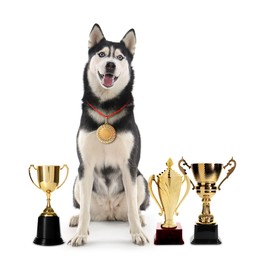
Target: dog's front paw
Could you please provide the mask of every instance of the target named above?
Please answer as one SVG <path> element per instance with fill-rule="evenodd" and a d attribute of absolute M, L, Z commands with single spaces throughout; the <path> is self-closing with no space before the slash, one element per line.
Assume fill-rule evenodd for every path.
<path fill-rule="evenodd" d="M 137 233 L 131 233 L 132 237 L 132 241 L 134 244 L 141 245 L 146 245 L 144 244 L 149 243 L 149 241 L 145 234 L 141 231 Z"/>
<path fill-rule="evenodd" d="M 76 234 L 71 240 L 69 240 L 68 244 L 69 244 L 76 247 L 78 246 L 82 246 L 86 244 L 87 242 L 87 235 L 80 235 Z"/>

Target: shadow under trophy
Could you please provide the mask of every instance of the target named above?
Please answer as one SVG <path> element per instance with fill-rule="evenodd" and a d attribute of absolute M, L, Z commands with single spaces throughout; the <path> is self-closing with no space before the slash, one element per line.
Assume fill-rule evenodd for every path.
<path fill-rule="evenodd" d="M 148 183 L 148 187 L 151 195 L 161 210 L 160 215 L 164 215 L 165 220 L 163 224 L 157 223 L 156 233 L 154 240 L 154 244 L 159 245 L 184 244 L 182 236 L 182 228 L 179 222 L 175 223 L 173 218 L 175 213 L 177 216 L 178 214 L 177 210 L 187 195 L 190 189 L 190 180 L 186 174 L 181 175 L 175 171 L 171 169 L 173 163 L 171 159 L 169 159 L 166 164 L 168 168 L 163 172 L 158 175 L 153 175 L 149 177 Z M 153 182 L 156 184 L 159 197 L 161 204 L 159 202 L 154 194 L 152 187 Z M 185 181 L 186 183 L 186 190 L 184 194 L 180 200 L 181 188 Z"/>
<path fill-rule="evenodd" d="M 194 228 L 194 236 L 192 237 L 191 244 L 221 244 L 221 241 L 218 236 L 218 226 L 214 220 L 214 216 L 211 214 L 210 207 L 211 198 L 215 195 L 217 189 L 220 190 L 220 188 L 223 183 L 230 175 L 236 168 L 236 162 L 233 158 L 225 165 L 218 163 L 195 163 L 190 165 L 182 158 L 179 162 L 179 168 L 183 174 L 186 174 L 185 166 L 192 170 L 195 179 L 197 183 L 197 187 L 191 182 L 193 189 L 196 189 L 197 194 L 202 198 L 202 212 L 199 216 Z M 227 170 L 227 174 L 217 187 L 216 184 L 220 176 L 222 169 L 226 169 L 229 165 L 231 168 Z"/>
<path fill-rule="evenodd" d="M 46 207 L 38 218 L 37 235 L 33 242 L 34 243 L 40 245 L 48 246 L 57 245 L 63 244 L 64 242 L 61 237 L 60 230 L 60 225 L 59 218 L 50 205 L 50 201 L 51 193 L 62 186 L 67 179 L 69 170 L 68 166 L 65 163 L 62 167 L 58 166 L 50 165 L 38 166 L 30 165 L 29 170 L 29 175 L 32 182 L 35 186 L 45 192 L 47 197 L 47 203 Z M 66 175 L 63 182 L 59 186 L 60 171 L 66 167 Z M 34 181 L 32 176 L 31 169 L 33 169 L 37 172 L 37 176 L 38 186 Z"/>

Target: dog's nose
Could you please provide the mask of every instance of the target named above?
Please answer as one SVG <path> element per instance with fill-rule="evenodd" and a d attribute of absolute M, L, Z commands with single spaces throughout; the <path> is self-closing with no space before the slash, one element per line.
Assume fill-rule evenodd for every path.
<path fill-rule="evenodd" d="M 106 71 L 109 73 L 114 73 L 116 67 L 115 63 L 111 62 L 107 62 L 106 67 Z"/>

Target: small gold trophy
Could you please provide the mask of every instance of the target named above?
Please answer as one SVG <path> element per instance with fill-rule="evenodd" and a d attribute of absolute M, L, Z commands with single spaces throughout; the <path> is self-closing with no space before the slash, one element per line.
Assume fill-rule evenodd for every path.
<path fill-rule="evenodd" d="M 179 168 L 183 174 L 186 174 L 185 166 L 192 170 L 195 179 L 197 183 L 196 187 L 191 181 L 194 190 L 195 188 L 197 193 L 202 199 L 202 213 L 199 215 L 198 220 L 195 225 L 194 234 L 191 243 L 194 244 L 222 244 L 218 236 L 218 226 L 214 220 L 214 216 L 211 214 L 210 207 L 211 198 L 215 195 L 217 189 L 220 190 L 220 187 L 223 183 L 230 175 L 236 167 L 236 162 L 233 158 L 225 165 L 218 163 L 195 163 L 190 165 L 182 158 L 179 162 Z M 220 183 L 217 188 L 216 184 L 220 176 L 222 169 L 226 169 L 228 166 L 232 166 L 227 172 L 226 176 Z"/>
<path fill-rule="evenodd" d="M 165 220 L 163 224 L 157 224 L 156 235 L 155 234 L 154 244 L 158 245 L 173 244 L 184 244 L 182 236 L 182 228 L 180 223 L 174 223 L 174 214 L 178 215 L 177 211 L 180 205 L 183 201 L 187 195 L 190 189 L 190 181 L 185 172 L 183 176 L 171 169 L 173 163 L 171 159 L 169 159 L 166 164 L 168 168 L 163 172 L 156 176 L 154 175 L 150 176 L 148 183 L 148 187 L 151 195 L 161 210 L 160 215 L 164 215 Z M 154 194 L 152 187 L 153 181 L 157 186 L 157 190 L 159 195 L 160 203 L 159 202 Z M 184 194 L 180 200 L 181 188 L 185 181 L 186 183 L 186 190 Z"/>
<path fill-rule="evenodd" d="M 32 182 L 35 186 L 45 192 L 47 197 L 47 203 L 46 207 L 38 218 L 37 235 L 33 242 L 36 244 L 41 245 L 47 246 L 54 245 L 59 245 L 64 243 L 61 237 L 60 232 L 60 227 L 59 218 L 50 205 L 50 201 L 51 193 L 62 186 L 66 180 L 69 172 L 68 166 L 65 163 L 62 167 L 54 165 L 50 165 L 38 166 L 30 165 L 29 170 L 29 175 Z M 64 168 L 66 168 L 66 175 L 63 182 L 59 186 L 60 171 Z M 32 177 L 31 171 L 32 167 L 37 173 L 38 186 L 34 181 Z"/>

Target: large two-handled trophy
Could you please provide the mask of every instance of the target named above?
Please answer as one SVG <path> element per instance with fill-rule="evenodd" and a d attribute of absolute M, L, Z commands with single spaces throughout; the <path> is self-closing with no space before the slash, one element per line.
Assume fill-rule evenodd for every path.
<path fill-rule="evenodd" d="M 233 158 L 225 165 L 218 163 L 195 163 L 190 165 L 182 158 L 179 162 L 179 168 L 183 174 L 186 174 L 186 168 L 191 169 L 194 177 L 197 183 L 196 187 L 191 181 L 193 187 L 193 191 L 195 188 L 197 193 L 202 199 L 202 212 L 199 216 L 194 229 L 194 235 L 191 241 L 192 244 L 221 244 L 221 241 L 218 236 L 218 227 L 210 210 L 210 205 L 211 199 L 220 188 L 223 183 L 230 175 L 234 171 L 236 167 L 236 162 Z M 218 186 L 216 184 L 218 180 L 223 169 L 227 169 L 225 168 L 230 167 L 227 171 L 226 177 L 222 180 Z"/>
<path fill-rule="evenodd" d="M 154 240 L 154 244 L 159 245 L 184 244 L 182 233 L 182 228 L 179 222 L 175 223 L 174 220 L 174 214 L 178 215 L 178 209 L 181 204 L 187 195 L 190 189 L 190 181 L 188 177 L 185 172 L 181 172 L 185 174 L 182 175 L 171 169 L 173 163 L 171 159 L 169 159 L 166 164 L 168 168 L 163 172 L 158 175 L 153 175 L 149 177 L 148 183 L 148 187 L 151 195 L 159 207 L 161 212 L 158 214 L 163 215 L 165 220 L 163 224 L 157 223 L 156 233 Z M 157 200 L 152 188 L 152 183 L 155 183 L 157 187 L 156 192 L 159 196 L 159 200 Z M 182 188 L 184 183 L 186 183 L 186 189 L 181 199 L 180 198 Z"/>
<path fill-rule="evenodd" d="M 47 204 L 45 208 L 41 214 L 38 218 L 37 235 L 33 242 L 39 245 L 49 246 L 54 245 L 59 245 L 64 243 L 63 239 L 61 238 L 59 218 L 51 206 L 50 201 L 51 193 L 62 186 L 66 180 L 69 172 L 68 166 L 65 163 L 62 167 L 55 165 L 50 165 L 38 166 L 30 165 L 29 170 L 29 175 L 32 182 L 35 186 L 45 192 L 47 197 Z M 65 168 L 66 170 L 66 174 L 62 183 L 60 185 L 60 171 Z M 37 173 L 37 185 L 35 182 L 31 172 L 33 168 Z"/>

